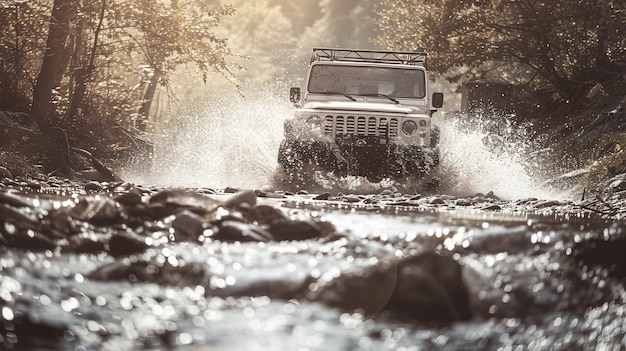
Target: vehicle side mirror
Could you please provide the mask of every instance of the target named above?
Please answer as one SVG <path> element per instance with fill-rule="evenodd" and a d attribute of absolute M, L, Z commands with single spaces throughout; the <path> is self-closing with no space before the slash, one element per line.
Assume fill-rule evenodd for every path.
<path fill-rule="evenodd" d="M 443 105 L 443 97 L 444 97 L 443 93 L 439 93 L 437 92 L 432 94 L 432 107 L 437 108 L 441 108 Z"/>
<path fill-rule="evenodd" d="M 290 89 L 290 101 L 294 103 L 298 103 L 300 101 L 301 95 L 301 89 L 298 87 L 293 87 L 291 88 Z"/>

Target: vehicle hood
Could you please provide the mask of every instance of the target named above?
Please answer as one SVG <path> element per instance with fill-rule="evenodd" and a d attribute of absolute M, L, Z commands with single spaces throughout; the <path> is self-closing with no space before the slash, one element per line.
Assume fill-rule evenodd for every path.
<path fill-rule="evenodd" d="M 302 107 L 305 109 L 318 109 L 325 110 L 348 111 L 356 111 L 377 112 L 403 114 L 418 113 L 424 113 L 423 109 L 417 107 L 399 104 L 389 103 L 378 103 L 355 101 L 326 101 L 324 102 L 311 102 L 307 103 Z"/>

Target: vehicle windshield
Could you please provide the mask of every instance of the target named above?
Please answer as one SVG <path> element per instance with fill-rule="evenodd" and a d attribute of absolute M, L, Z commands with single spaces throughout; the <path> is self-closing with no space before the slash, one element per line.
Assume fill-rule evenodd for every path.
<path fill-rule="evenodd" d="M 425 75 L 423 70 L 419 69 L 394 68 L 384 67 L 360 66 L 327 65 L 314 65 L 311 71 L 308 87 L 309 93 L 333 93 L 349 95 L 381 96 L 397 98 L 425 98 Z"/>

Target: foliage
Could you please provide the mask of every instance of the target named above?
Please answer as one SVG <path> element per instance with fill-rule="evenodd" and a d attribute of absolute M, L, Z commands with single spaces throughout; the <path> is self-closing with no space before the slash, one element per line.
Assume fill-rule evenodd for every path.
<path fill-rule="evenodd" d="M 223 19 L 220 26 L 220 33 L 229 38 L 229 45 L 233 50 L 246 56 L 250 61 L 244 63 L 250 63 L 250 68 L 237 74 L 237 81 L 249 83 L 255 82 L 270 81 L 283 76 L 285 71 L 284 58 L 284 48 L 294 46 L 296 42 L 295 36 L 292 35 L 292 21 L 283 14 L 280 5 L 271 4 L 269 0 L 260 0 L 252 1 L 241 0 L 233 2 L 237 9 L 236 14 Z M 234 1 L 230 0 L 222 3 L 230 3 Z"/>
<path fill-rule="evenodd" d="M 231 6 L 210 7 L 209 1 L 174 0 L 170 1 L 139 0 L 135 1 L 110 0 L 88 1 L 72 1 L 65 53 L 58 68 L 50 101 L 52 125 L 64 129 L 71 145 L 104 152 L 117 142 L 118 129 L 135 127 L 134 116 L 155 96 L 145 92 L 157 84 L 168 88 L 172 72 L 183 65 L 191 69 L 206 81 L 210 75 L 216 73 L 230 81 L 234 80 L 234 70 L 240 67 L 228 61 L 233 55 L 226 39 L 214 31 L 223 17 L 232 15 L 236 10 Z M 15 1 L 3 0 L 0 4 L 0 21 L 7 30 L 0 31 L 0 77 L 4 83 L 0 88 L 0 108 L 27 111 L 42 62 L 49 25 L 56 20 L 50 17 L 53 0 L 35 0 Z M 15 96 L 19 96 L 21 103 L 16 103 Z"/>
<path fill-rule="evenodd" d="M 0 83 L 0 109 L 8 109 L 23 112 L 28 111 L 30 97 L 38 71 L 45 44 L 46 26 L 42 25 L 31 25 L 34 23 L 41 24 L 48 20 L 51 5 L 46 1 L 24 1 L 0 0 L 0 22 L 3 28 L 0 32 Z"/>
<path fill-rule="evenodd" d="M 622 132 L 617 132 L 606 135 L 602 138 L 594 149 L 593 152 L 595 160 L 591 163 L 587 177 L 587 181 L 592 183 L 594 181 L 598 179 L 606 179 L 616 174 L 626 173 L 626 133 Z"/>
<path fill-rule="evenodd" d="M 599 44 L 607 49 L 603 52 L 611 62 L 626 60 L 626 40 L 623 35 L 626 30 L 626 16 L 622 0 L 599 0 L 608 6 L 608 15 L 603 22 L 598 1 L 519 0 L 384 0 L 379 16 L 380 35 L 375 41 L 387 48 L 409 50 L 424 49 L 435 58 L 429 62 L 435 71 L 454 73 L 454 78 L 479 76 L 504 79 L 509 82 L 531 84 L 536 91 L 548 87 L 567 99 L 579 94 L 582 81 L 599 78 L 590 74 L 606 70 L 597 60 Z M 606 42 L 599 43 L 598 27 L 607 28 Z M 458 69 L 469 68 L 469 73 Z"/>
<path fill-rule="evenodd" d="M 12 146 L 4 149 L 0 149 L 0 166 L 9 171 L 13 177 L 27 177 L 36 175 L 38 173 L 36 169 L 32 166 L 32 160 L 26 157 L 23 153 L 16 150 L 14 146 Z"/>

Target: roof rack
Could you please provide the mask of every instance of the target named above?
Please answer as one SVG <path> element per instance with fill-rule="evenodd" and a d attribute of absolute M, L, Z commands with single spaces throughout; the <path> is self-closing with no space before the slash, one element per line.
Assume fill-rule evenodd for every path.
<path fill-rule="evenodd" d="M 426 66 L 427 53 L 423 52 L 394 51 L 374 50 L 360 50 L 337 48 L 313 48 L 313 53 L 311 58 L 311 62 L 318 61 L 338 61 L 361 62 L 371 62 L 395 64 L 415 65 Z"/>

